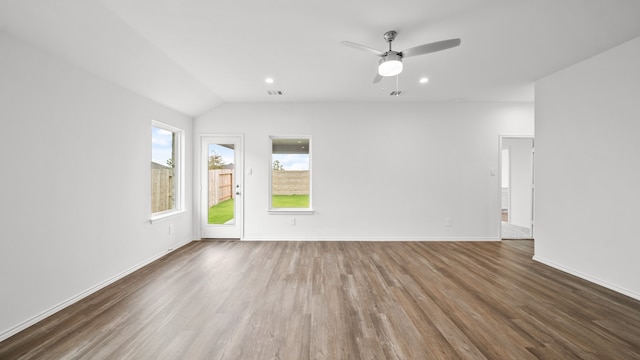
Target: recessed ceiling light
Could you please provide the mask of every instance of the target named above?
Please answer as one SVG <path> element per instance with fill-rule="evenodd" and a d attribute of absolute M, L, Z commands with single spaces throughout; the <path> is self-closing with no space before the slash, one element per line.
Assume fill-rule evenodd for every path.
<path fill-rule="evenodd" d="M 266 83 L 270 84 L 274 83 L 274 79 L 272 78 L 266 78 L 265 81 Z"/>
<path fill-rule="evenodd" d="M 422 84 L 424 84 L 428 83 L 429 79 L 426 77 L 422 77 L 424 78 L 420 78 L 419 82 Z"/>

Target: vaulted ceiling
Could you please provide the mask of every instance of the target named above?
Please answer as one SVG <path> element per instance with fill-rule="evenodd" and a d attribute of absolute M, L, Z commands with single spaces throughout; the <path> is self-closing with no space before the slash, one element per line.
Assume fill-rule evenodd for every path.
<path fill-rule="evenodd" d="M 327 0 L 322 1 L 280 0 L 213 1 L 209 0 L 0 0 L 0 28 L 99 76 L 185 114 L 196 116 L 223 102 L 382 101 L 533 101 L 533 81 L 640 35 L 640 0 Z M 450 50 L 404 59 L 404 70 L 399 77 L 384 78 L 378 85 L 371 84 L 378 64 L 375 56 L 339 45 L 341 40 L 348 40 L 381 50 L 388 48 L 382 36 L 388 30 L 397 30 L 398 36 L 392 47 L 400 50 L 430 42 L 461 37 L 462 45 Z M 284 95 L 269 95 L 268 90 L 280 90 Z M 389 96 L 396 89 L 403 91 L 403 96 Z M 429 83 L 419 84 L 420 77 L 428 77 Z M 264 83 L 267 76 L 275 79 L 273 84 Z"/>

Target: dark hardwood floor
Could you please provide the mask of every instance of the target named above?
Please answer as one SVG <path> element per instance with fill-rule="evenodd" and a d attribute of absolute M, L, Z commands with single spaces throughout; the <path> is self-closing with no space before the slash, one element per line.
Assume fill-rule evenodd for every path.
<path fill-rule="evenodd" d="M 201 241 L 190 244 L 16 335 L 0 344 L 0 359 L 415 359 L 640 359 L 640 302 L 532 261 L 533 241 L 475 242 L 261 242 Z"/>

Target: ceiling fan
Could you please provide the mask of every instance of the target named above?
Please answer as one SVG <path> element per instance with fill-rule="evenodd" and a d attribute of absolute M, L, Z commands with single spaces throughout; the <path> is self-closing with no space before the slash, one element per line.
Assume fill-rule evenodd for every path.
<path fill-rule="evenodd" d="M 341 41 L 340 44 L 370 53 L 380 57 L 378 67 L 378 72 L 375 77 L 373 83 L 378 83 L 384 77 L 397 75 L 402 72 L 403 68 L 402 59 L 406 57 L 421 55 L 435 52 L 455 47 L 460 45 L 461 39 L 452 39 L 434 42 L 414 47 L 398 52 L 391 49 L 391 44 L 395 39 L 397 35 L 396 31 L 392 30 L 387 32 L 383 35 L 385 40 L 389 45 L 389 50 L 384 52 L 359 44 L 348 41 Z"/>

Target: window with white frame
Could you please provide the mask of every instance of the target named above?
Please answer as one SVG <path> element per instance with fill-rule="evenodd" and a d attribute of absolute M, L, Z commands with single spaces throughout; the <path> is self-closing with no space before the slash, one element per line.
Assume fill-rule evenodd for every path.
<path fill-rule="evenodd" d="M 309 211 L 312 209 L 311 178 L 311 140 L 310 136 L 294 136 L 292 137 L 270 136 L 271 148 L 271 155 L 270 162 L 271 174 L 269 204 L 270 211 Z"/>
<path fill-rule="evenodd" d="M 152 151 L 151 164 L 151 204 L 152 220 L 157 219 L 183 211 L 183 193 L 184 175 L 183 166 L 184 144 L 184 132 L 180 129 L 168 125 L 153 121 L 151 131 L 151 147 Z"/>

